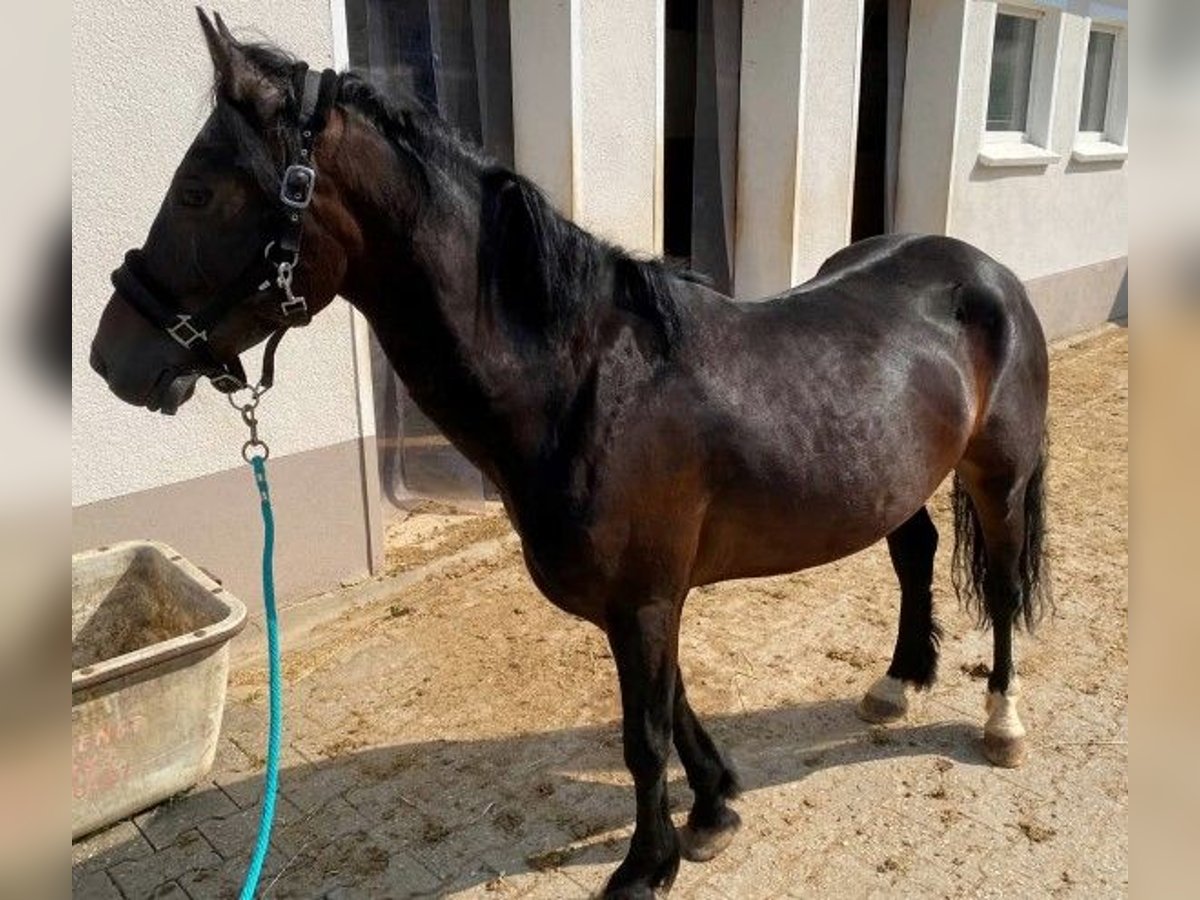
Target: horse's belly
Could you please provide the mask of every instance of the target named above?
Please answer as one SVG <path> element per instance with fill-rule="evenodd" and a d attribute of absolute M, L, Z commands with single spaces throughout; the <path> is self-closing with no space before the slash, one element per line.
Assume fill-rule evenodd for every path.
<path fill-rule="evenodd" d="M 855 360 L 847 372 L 801 369 L 793 379 L 776 376 L 763 392 L 762 402 L 742 406 L 724 418 L 725 428 L 711 431 L 714 470 L 720 477 L 708 511 L 694 568 L 694 583 L 780 573 L 819 565 L 861 550 L 889 534 L 918 510 L 961 458 L 974 423 L 973 401 L 962 373 L 948 359 L 917 354 L 900 362 L 865 357 Z"/>
<path fill-rule="evenodd" d="M 897 527 L 910 515 L 890 515 L 832 527 L 813 522 L 806 517 L 759 512 L 747 515 L 731 514 L 704 532 L 693 574 L 693 586 L 731 579 L 777 575 L 818 566 L 852 554 L 880 540 Z"/>
<path fill-rule="evenodd" d="M 699 584 L 734 578 L 780 574 L 820 565 L 860 551 L 885 537 L 921 508 L 958 461 L 962 445 L 957 442 L 885 451 L 886 444 L 851 459 L 839 454 L 824 455 L 785 470 L 732 474 L 708 510 L 693 571 L 693 583 Z"/>

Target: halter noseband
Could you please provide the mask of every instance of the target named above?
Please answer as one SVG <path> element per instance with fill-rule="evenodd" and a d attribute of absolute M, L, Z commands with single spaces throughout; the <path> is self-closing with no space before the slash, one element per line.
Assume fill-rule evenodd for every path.
<path fill-rule="evenodd" d="M 280 181 L 277 216 L 279 223 L 276 235 L 252 264 L 210 304 L 198 311 L 188 313 L 174 297 L 153 282 L 146 271 L 143 251 L 139 249 L 128 250 L 123 265 L 112 274 L 112 282 L 119 293 L 145 318 L 191 354 L 201 364 L 197 367 L 219 391 L 230 393 L 249 386 L 239 356 L 223 360 L 209 345 L 209 333 L 234 309 L 249 298 L 275 287 L 284 294 L 277 306 L 284 323 L 271 334 L 264 351 L 262 374 L 255 391 L 259 393 L 272 385 L 274 377 L 274 353 L 289 327 L 307 325 L 312 319 L 305 298 L 294 293 L 292 283 L 300 258 L 303 216 L 314 196 L 317 175 L 313 157 L 316 138 L 323 130 L 336 96 L 337 74 L 329 69 L 317 74 L 301 63 L 294 77 L 300 97 L 298 155 L 289 159 Z"/>

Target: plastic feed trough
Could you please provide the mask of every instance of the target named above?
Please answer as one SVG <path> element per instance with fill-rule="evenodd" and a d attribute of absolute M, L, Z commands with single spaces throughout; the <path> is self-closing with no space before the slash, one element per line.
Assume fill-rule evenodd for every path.
<path fill-rule="evenodd" d="M 211 578 L 165 544 L 139 540 L 82 552 L 72 557 L 72 716 L 73 772 L 72 833 L 73 839 L 148 807 L 195 784 L 210 769 L 216 751 L 226 691 L 230 640 L 245 625 L 246 607 Z"/>

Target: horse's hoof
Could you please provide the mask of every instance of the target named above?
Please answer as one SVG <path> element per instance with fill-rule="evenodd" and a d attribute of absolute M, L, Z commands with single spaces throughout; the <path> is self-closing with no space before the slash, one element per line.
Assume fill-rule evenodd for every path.
<path fill-rule="evenodd" d="M 985 732 L 983 740 L 983 751 L 986 758 L 995 766 L 1006 768 L 1015 768 L 1020 766 L 1025 762 L 1027 754 L 1026 743 L 1024 736 L 1006 736 Z"/>
<path fill-rule="evenodd" d="M 889 724 L 903 719 L 907 713 L 907 707 L 888 700 L 877 697 L 870 693 L 866 693 L 856 708 L 856 712 L 859 718 L 871 724 Z"/>
<path fill-rule="evenodd" d="M 857 714 L 861 719 L 873 724 L 887 724 L 904 718 L 907 713 L 908 705 L 904 682 L 899 679 L 886 675 L 874 682 L 856 708 Z"/>
<path fill-rule="evenodd" d="M 678 830 L 682 858 L 691 862 L 701 863 L 712 860 L 729 846 L 741 825 L 741 818 L 734 810 L 726 808 L 723 812 L 723 823 L 711 828 L 693 826 L 689 822 Z"/>
<path fill-rule="evenodd" d="M 673 852 L 649 876 L 632 874 L 627 871 L 628 859 L 615 871 L 604 888 L 603 895 L 604 900 L 654 900 L 666 897 L 671 889 L 678 872 L 680 861 L 679 852 Z"/>

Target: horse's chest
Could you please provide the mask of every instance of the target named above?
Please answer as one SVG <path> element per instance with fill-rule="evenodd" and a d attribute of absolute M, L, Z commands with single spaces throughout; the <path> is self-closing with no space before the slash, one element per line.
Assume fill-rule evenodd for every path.
<path fill-rule="evenodd" d="M 548 529 L 522 533 L 522 548 L 527 569 L 534 583 L 543 595 L 562 610 L 598 624 L 603 624 L 606 593 L 601 587 L 608 581 L 595 553 L 581 529 L 567 527 L 556 533 Z"/>

